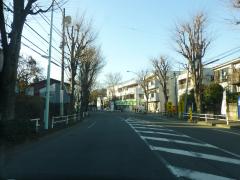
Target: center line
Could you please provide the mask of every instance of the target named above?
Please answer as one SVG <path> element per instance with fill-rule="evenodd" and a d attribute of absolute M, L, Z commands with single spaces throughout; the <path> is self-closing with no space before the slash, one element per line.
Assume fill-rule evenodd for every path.
<path fill-rule="evenodd" d="M 96 123 L 96 121 L 94 122 L 90 125 L 87 127 L 89 128 L 93 127 Z"/>

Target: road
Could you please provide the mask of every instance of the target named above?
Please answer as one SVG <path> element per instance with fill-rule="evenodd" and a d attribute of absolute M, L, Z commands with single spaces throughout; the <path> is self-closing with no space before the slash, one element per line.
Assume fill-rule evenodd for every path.
<path fill-rule="evenodd" d="M 83 122 L 75 126 L 58 132 L 42 138 L 37 142 L 18 147 L 13 151 L 9 152 L 5 166 L 6 176 L 10 179 L 141 179 L 214 179 L 240 179 L 240 155 L 239 146 L 240 131 L 221 130 L 212 128 L 206 128 L 187 124 L 182 122 L 172 121 L 165 119 L 154 120 L 150 117 L 135 118 L 130 114 L 108 112 L 104 113 L 99 112 L 93 114 Z"/>

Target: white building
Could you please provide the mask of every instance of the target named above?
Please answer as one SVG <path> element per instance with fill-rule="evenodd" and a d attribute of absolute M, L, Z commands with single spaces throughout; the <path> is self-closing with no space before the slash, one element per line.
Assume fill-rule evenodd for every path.
<path fill-rule="evenodd" d="M 155 75 L 151 75 L 149 78 L 149 92 L 150 90 L 149 99 L 149 111 L 154 112 L 158 111 L 163 112 L 165 112 L 165 100 L 162 86 L 161 86 L 160 82 L 156 76 Z M 176 75 L 180 74 L 179 73 L 178 71 L 170 71 L 168 74 L 168 81 L 167 88 L 168 98 L 168 102 L 170 102 L 172 103 L 174 108 L 176 108 L 177 98 L 177 89 L 176 84 L 177 86 L 176 79 Z"/>
<path fill-rule="evenodd" d="M 187 71 L 188 70 L 184 71 L 179 75 L 177 79 L 178 93 L 178 100 L 180 100 L 180 97 L 184 95 L 186 90 L 187 75 Z M 210 84 L 213 80 L 213 70 L 210 68 L 204 68 L 203 71 L 203 82 L 201 82 L 205 85 L 206 85 Z M 189 73 L 188 84 L 188 94 L 194 87 L 194 85 L 191 77 L 191 73 Z"/>
<path fill-rule="evenodd" d="M 132 110 L 138 109 L 143 110 L 145 105 L 146 99 L 144 92 L 142 88 L 138 83 L 137 80 L 130 80 L 125 82 L 124 82 L 114 87 L 111 87 L 107 88 L 107 96 L 111 101 L 111 99 L 115 99 L 115 104 L 117 109 L 121 109 L 129 111 L 134 111 Z M 148 106 L 148 111 L 153 112 L 162 112 L 166 111 L 165 108 L 165 102 L 163 91 L 159 81 L 155 75 L 151 74 L 147 77 L 149 91 Z M 177 97 L 176 81 L 176 77 L 174 73 L 180 73 L 178 72 L 170 71 L 168 77 L 168 83 L 167 87 L 168 95 L 168 101 L 172 103 L 174 107 L 176 107 Z"/>
<path fill-rule="evenodd" d="M 240 58 L 236 58 L 238 59 L 234 59 L 213 67 L 214 75 L 214 80 L 215 82 L 220 84 L 222 87 L 227 89 L 231 91 L 232 92 L 240 92 Z"/>
<path fill-rule="evenodd" d="M 144 94 L 142 89 L 136 80 L 130 80 L 125 82 L 124 82 L 114 87 L 108 87 L 107 90 L 107 96 L 111 101 L 111 99 L 115 99 L 115 105 L 117 109 L 121 109 L 127 111 L 131 111 L 135 110 L 135 108 L 141 109 L 144 104 Z"/>

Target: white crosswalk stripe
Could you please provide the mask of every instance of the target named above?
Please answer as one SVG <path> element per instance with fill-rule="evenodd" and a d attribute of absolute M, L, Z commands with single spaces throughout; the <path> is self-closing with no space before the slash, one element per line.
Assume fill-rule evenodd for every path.
<path fill-rule="evenodd" d="M 182 137 L 186 137 L 187 138 L 190 136 L 180 134 L 176 134 L 164 132 L 149 131 L 139 130 L 134 130 L 139 133 L 153 134 L 157 134 L 171 136 Z"/>
<path fill-rule="evenodd" d="M 240 166 L 240 162 L 239 155 L 228 151 L 207 143 L 201 141 L 184 134 L 180 134 L 174 130 L 166 128 L 162 125 L 152 124 L 146 121 L 142 122 L 133 120 L 131 121 L 125 121 L 144 141 L 149 147 L 153 151 L 158 152 L 162 152 L 184 157 L 184 156 L 189 157 L 200 159 L 204 159 L 224 163 Z M 180 167 L 175 166 L 172 164 L 168 163 L 166 159 L 163 159 L 164 163 L 170 171 L 178 178 L 184 177 L 185 178 L 197 180 L 203 180 L 207 179 L 214 180 L 229 180 L 233 178 L 216 175 L 215 173 L 213 174 L 191 169 Z M 172 148 L 172 143 L 171 147 L 166 147 L 165 143 L 163 147 L 149 144 L 154 142 L 152 141 L 184 144 L 190 146 L 205 148 L 209 148 L 214 149 L 210 154 L 200 152 L 204 149 L 199 150 L 199 152 L 189 150 L 185 150 L 176 148 Z M 219 151 L 232 156 L 230 157 L 220 155 L 216 155 L 212 152 Z M 174 137 L 182 137 L 181 140 L 177 139 L 174 139 Z M 162 134 L 165 137 L 161 137 Z M 186 140 L 183 139 L 186 138 Z"/>
<path fill-rule="evenodd" d="M 143 123 L 131 123 L 129 124 L 139 126 L 152 127 L 164 127 L 161 125 L 154 125 Z"/>
<path fill-rule="evenodd" d="M 148 140 L 154 140 L 159 141 L 170 142 L 184 144 L 196 146 L 207 147 L 211 148 L 215 148 L 216 147 L 209 144 L 206 144 L 198 143 L 187 141 L 177 140 L 165 138 L 152 137 L 144 136 L 139 136 L 143 139 Z"/>
<path fill-rule="evenodd" d="M 205 159 L 219 161 L 227 163 L 231 163 L 233 164 L 240 165 L 240 160 L 226 157 L 213 155 L 209 154 L 207 154 L 196 152 L 189 151 L 177 149 L 161 147 L 154 146 L 150 145 L 150 149 L 153 150 L 161 151 L 170 153 L 175 154 L 188 156 L 193 157 Z"/>
<path fill-rule="evenodd" d="M 179 178 L 184 177 L 191 179 L 198 180 L 232 180 L 234 179 L 225 177 L 212 174 L 196 171 L 190 170 L 191 169 L 180 168 L 169 165 L 167 166 L 170 171 L 177 177 Z"/>
<path fill-rule="evenodd" d="M 134 126 L 135 129 L 139 129 L 152 130 L 163 131 L 174 132 L 174 130 L 163 128 L 154 128 L 148 127 L 138 126 Z"/>

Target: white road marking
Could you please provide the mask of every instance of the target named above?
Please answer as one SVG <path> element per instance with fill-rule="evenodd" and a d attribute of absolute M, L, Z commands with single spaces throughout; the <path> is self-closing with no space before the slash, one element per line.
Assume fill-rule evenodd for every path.
<path fill-rule="evenodd" d="M 182 137 L 186 137 L 189 138 L 189 136 L 180 134 L 176 134 L 161 132 L 149 131 L 135 130 L 136 132 L 141 133 L 154 134 L 158 134 L 172 136 Z"/>
<path fill-rule="evenodd" d="M 178 178 L 182 177 L 186 177 L 190 179 L 199 180 L 204 180 L 208 179 L 215 180 L 231 180 L 233 179 L 229 178 L 212 174 L 204 173 L 205 172 L 196 171 L 189 169 L 180 168 L 172 166 L 167 160 L 160 155 L 158 157 L 161 161 L 162 163 L 166 165 L 166 166 L 172 174 L 173 174 Z M 191 136 L 183 135 L 189 138 L 193 139 L 204 144 L 206 144 L 219 149 L 219 148 L 210 144 L 208 144 L 200 140 L 190 137 Z M 140 136 L 139 131 L 136 130 L 132 125 L 127 122 L 128 125 Z M 143 140 L 152 151 L 154 146 L 151 146 L 144 138 Z M 154 133 L 153 134 L 157 132 L 146 131 L 152 133 Z M 231 158 L 227 158 L 227 160 L 232 160 Z M 220 148 L 220 150 L 222 150 L 225 152 L 224 150 Z M 165 150 L 168 149 L 167 147 Z M 181 151 L 180 154 L 182 153 Z M 217 156 L 212 156 L 215 157 Z M 199 155 L 198 153 L 197 155 Z M 231 155 L 231 152 L 230 153 Z"/>
<path fill-rule="evenodd" d="M 160 125 L 153 125 L 147 124 L 133 123 L 129 123 L 132 125 L 136 125 L 150 127 L 164 127 Z"/>
<path fill-rule="evenodd" d="M 93 127 L 96 123 L 96 121 L 94 122 L 90 125 L 87 127 L 89 128 Z"/>
<path fill-rule="evenodd" d="M 163 131 L 176 132 L 174 130 L 161 128 L 154 128 L 144 127 L 138 126 L 134 126 L 135 129 L 141 129 L 152 130 L 156 130 Z"/>
<path fill-rule="evenodd" d="M 159 141 L 170 142 L 184 144 L 198 146 L 204 147 L 215 148 L 215 147 L 209 144 L 205 144 L 192 142 L 179 140 L 170 139 L 164 138 L 152 137 L 144 136 L 140 136 L 142 139 L 153 140 Z"/>
<path fill-rule="evenodd" d="M 209 144 L 204 141 L 200 140 L 196 138 L 195 138 L 185 135 L 187 137 L 199 142 L 204 144 L 208 144 L 208 145 L 213 147 L 221 151 L 236 157 L 239 158 L 240 158 L 240 155 L 229 151 L 222 148 L 218 147 L 214 145 Z M 228 132 L 223 130 L 215 129 L 213 130 L 220 131 L 228 133 L 231 133 L 236 135 L 240 135 L 238 133 L 232 132 Z M 131 127 L 135 130 L 135 129 L 132 125 Z M 152 134 L 154 133 L 148 132 Z M 177 131 L 172 131 L 175 132 Z"/>
<path fill-rule="evenodd" d="M 236 135 L 240 136 L 240 134 L 236 132 L 232 132 L 218 129 L 213 129 L 213 130 L 227 133 Z"/>
<path fill-rule="evenodd" d="M 176 167 L 169 165 L 167 166 L 170 171 L 178 178 L 182 177 L 186 177 L 190 179 L 197 180 L 208 180 L 206 179 L 213 180 L 232 180 L 234 179 L 225 177 L 212 174 L 196 171 L 189 169 L 182 168 Z"/>
<path fill-rule="evenodd" d="M 150 145 L 150 149 L 152 150 L 161 151 L 169 153 L 183 155 L 193 157 L 205 159 L 217 161 L 239 165 L 240 165 L 240 161 L 239 159 L 235 159 L 227 157 L 219 156 L 208 154 L 201 153 L 197 152 L 188 151 L 184 150 L 176 149 L 161 147 L 154 146 Z"/>

